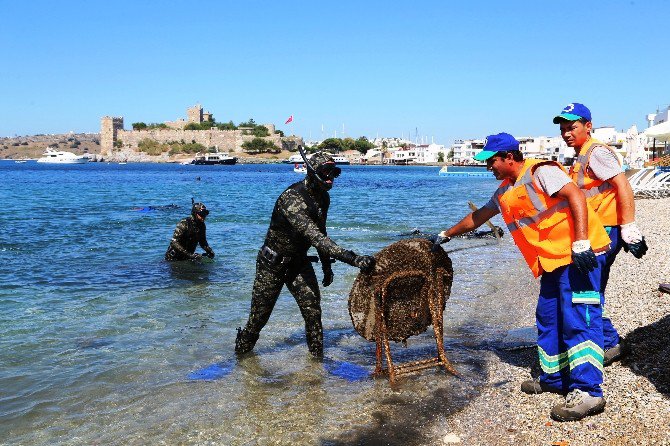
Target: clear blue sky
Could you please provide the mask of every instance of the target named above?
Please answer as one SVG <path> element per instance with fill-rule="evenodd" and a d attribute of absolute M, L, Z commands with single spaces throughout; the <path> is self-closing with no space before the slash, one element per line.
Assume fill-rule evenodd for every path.
<path fill-rule="evenodd" d="M 440 1 L 245 1 L 197 2 L 175 1 L 28 1 L 0 0 L 0 136 L 99 131 L 100 116 L 124 116 L 126 129 L 134 122 L 160 122 L 185 117 L 186 108 L 199 102 L 220 121 L 240 123 L 252 117 L 259 123 L 273 122 L 283 131 L 317 139 L 334 134 L 359 137 L 420 135 L 447 145 L 457 138 L 473 138 L 504 131 L 517 135 L 555 135 L 557 128 L 550 121 L 568 102 L 583 102 L 592 109 L 595 126 L 612 125 L 622 130 L 633 124 L 646 128 L 645 115 L 670 102 L 670 1 L 484 1 L 462 2 Z M 283 123 L 292 113 L 295 121 L 289 126 Z"/>

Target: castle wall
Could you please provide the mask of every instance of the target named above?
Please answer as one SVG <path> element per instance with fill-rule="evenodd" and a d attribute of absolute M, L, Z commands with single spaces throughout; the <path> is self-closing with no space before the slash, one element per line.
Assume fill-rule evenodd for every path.
<path fill-rule="evenodd" d="M 141 130 L 137 131 L 133 130 L 119 130 L 116 135 L 117 139 L 121 141 L 124 147 L 137 149 L 139 142 L 148 138 L 156 141 L 160 143 L 181 142 L 182 140 L 186 143 L 195 142 L 201 144 L 207 148 L 212 147 L 218 147 L 219 151 L 226 152 L 241 152 L 243 143 L 254 139 L 254 135 L 243 135 L 241 130 L 221 130 L 214 128 L 210 130 L 183 130 L 161 129 Z M 282 141 L 279 135 L 274 134 L 263 139 L 269 140 L 279 148 L 282 148 Z"/>

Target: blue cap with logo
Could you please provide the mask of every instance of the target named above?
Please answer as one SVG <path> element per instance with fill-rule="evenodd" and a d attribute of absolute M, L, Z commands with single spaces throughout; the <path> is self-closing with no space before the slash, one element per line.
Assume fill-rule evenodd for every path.
<path fill-rule="evenodd" d="M 506 151 L 519 150 L 519 142 L 511 135 L 505 132 L 493 135 L 490 135 L 486 138 L 483 150 L 475 155 L 473 159 L 480 161 L 484 161 L 495 155 L 497 152 Z"/>
<path fill-rule="evenodd" d="M 586 119 L 587 121 L 591 121 L 591 113 L 589 109 L 582 104 L 578 103 L 571 103 L 566 106 L 561 112 L 562 113 L 553 118 L 553 124 L 558 124 L 562 121 L 576 121 L 582 118 Z"/>

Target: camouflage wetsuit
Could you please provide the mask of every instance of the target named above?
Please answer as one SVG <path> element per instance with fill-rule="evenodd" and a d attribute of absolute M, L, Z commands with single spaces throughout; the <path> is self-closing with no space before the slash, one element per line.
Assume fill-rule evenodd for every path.
<path fill-rule="evenodd" d="M 363 258 L 372 259 L 365 256 L 358 256 L 353 252 L 340 247 L 326 235 L 326 221 L 330 200 L 329 194 L 312 175 L 308 174 L 305 179 L 292 185 L 281 194 L 275 204 L 265 242 L 256 258 L 256 275 L 253 287 L 250 314 L 245 328 L 238 331 L 235 349 L 237 353 L 244 353 L 252 350 L 262 329 L 268 321 L 282 288 L 285 284 L 298 304 L 305 323 L 307 343 L 310 353 L 319 358 L 323 353 L 323 333 L 321 320 L 320 293 L 316 276 L 311 263 L 307 258 L 307 252 L 311 245 L 316 247 L 324 271 L 324 287 L 332 283 L 331 257 L 357 267 L 364 268 L 361 262 Z"/>
<path fill-rule="evenodd" d="M 194 258 L 194 253 L 198 244 L 208 253 L 213 250 L 209 246 L 206 237 L 206 226 L 204 222 L 197 222 L 192 215 L 182 220 L 178 223 L 169 246 L 165 255 L 165 260 L 186 260 Z"/>

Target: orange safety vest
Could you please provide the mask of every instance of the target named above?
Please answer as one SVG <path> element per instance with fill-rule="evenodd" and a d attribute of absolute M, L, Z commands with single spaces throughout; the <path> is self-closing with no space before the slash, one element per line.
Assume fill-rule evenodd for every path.
<path fill-rule="evenodd" d="M 603 224 L 607 226 L 614 226 L 620 224 L 620 219 L 617 211 L 616 190 L 609 182 L 598 179 L 589 168 L 590 157 L 594 149 L 597 147 L 605 148 L 613 152 L 611 148 L 596 139 L 590 138 L 581 148 L 577 157 L 569 172 L 571 178 L 584 193 L 588 203 L 595 210 Z"/>
<path fill-rule="evenodd" d="M 513 185 L 509 179 L 504 180 L 494 194 L 499 204 L 502 216 L 510 233 L 535 277 L 539 277 L 545 271 L 550 272 L 560 267 L 571 263 L 572 242 L 574 241 L 574 223 L 567 200 L 548 196 L 534 180 L 533 172 L 541 165 L 554 165 L 566 171 L 558 162 L 533 159 L 526 159 L 517 179 Z M 610 240 L 596 213 L 587 204 L 588 214 L 588 235 L 592 248 L 596 252 L 608 249 Z"/>

